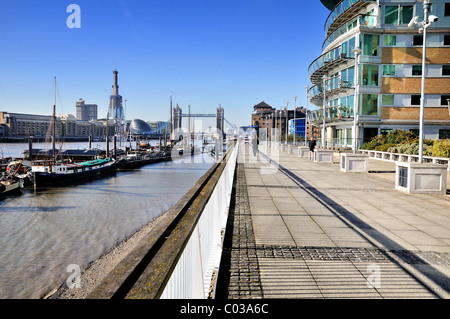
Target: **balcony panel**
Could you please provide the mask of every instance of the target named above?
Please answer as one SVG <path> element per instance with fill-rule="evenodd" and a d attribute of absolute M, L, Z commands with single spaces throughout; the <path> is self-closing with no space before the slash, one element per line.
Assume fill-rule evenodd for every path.
<path fill-rule="evenodd" d="M 309 69 L 310 79 L 311 83 L 315 85 L 321 83 L 323 76 L 328 74 L 332 70 L 338 66 L 345 63 L 350 60 L 354 60 L 354 57 L 347 57 L 347 55 L 341 53 L 341 47 L 332 50 L 322 55 L 309 65 Z M 338 49 L 338 53 L 330 54 L 337 49 Z"/>
<path fill-rule="evenodd" d="M 327 38 L 343 24 L 348 21 L 356 17 L 362 9 L 366 8 L 370 4 L 376 3 L 376 0 L 343 0 L 335 7 L 329 15 L 325 23 L 324 30 Z"/>

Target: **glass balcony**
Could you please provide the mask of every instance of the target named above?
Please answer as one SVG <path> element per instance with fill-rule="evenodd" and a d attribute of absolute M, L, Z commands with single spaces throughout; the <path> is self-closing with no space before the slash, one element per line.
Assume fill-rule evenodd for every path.
<path fill-rule="evenodd" d="M 353 107 L 349 106 L 339 105 L 337 106 L 325 107 L 325 120 L 328 124 L 330 122 L 344 120 L 353 118 Z M 323 109 L 317 109 L 319 110 L 308 111 L 308 119 L 310 123 L 320 124 L 323 123 Z"/>
<path fill-rule="evenodd" d="M 343 81 L 339 76 L 335 76 L 326 81 L 325 87 L 326 91 L 326 94 L 333 94 L 351 90 L 354 90 L 354 85 L 353 81 Z M 315 85 L 308 90 L 308 97 L 312 104 L 322 107 L 323 103 L 323 82 Z"/>
<path fill-rule="evenodd" d="M 378 2 L 375 0 L 342 0 L 331 12 L 328 17 L 325 23 L 324 28 L 326 37 L 328 37 L 334 32 L 344 23 L 355 17 L 359 14 L 361 10 L 369 5 Z"/>
<path fill-rule="evenodd" d="M 347 52 L 343 51 L 342 46 L 336 48 L 328 51 L 312 62 L 309 67 L 308 70 L 310 77 L 311 83 L 315 85 L 321 82 L 323 76 L 328 74 L 329 71 L 334 69 L 339 65 L 345 63 L 349 60 L 354 59 L 354 57 L 349 57 Z"/>

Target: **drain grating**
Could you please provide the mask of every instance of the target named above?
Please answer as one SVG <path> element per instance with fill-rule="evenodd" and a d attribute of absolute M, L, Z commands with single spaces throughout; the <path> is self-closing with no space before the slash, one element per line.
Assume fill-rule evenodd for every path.
<path fill-rule="evenodd" d="M 394 262 L 393 255 L 400 259 L 407 264 L 427 264 L 450 265 L 450 254 L 438 252 L 417 252 L 405 250 L 388 250 L 377 248 L 339 247 L 295 246 L 261 245 L 256 245 L 256 251 L 258 258 L 271 258 L 294 259 L 329 261 L 373 262 L 379 263 L 388 262 Z"/>

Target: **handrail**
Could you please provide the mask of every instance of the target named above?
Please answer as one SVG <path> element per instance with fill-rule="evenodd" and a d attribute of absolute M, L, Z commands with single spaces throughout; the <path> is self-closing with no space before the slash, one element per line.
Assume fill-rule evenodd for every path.
<path fill-rule="evenodd" d="M 369 158 L 380 160 L 393 162 L 397 161 L 404 162 L 418 162 L 419 158 L 419 155 L 406 154 L 386 152 L 373 150 L 364 150 L 360 149 L 359 151 L 363 154 L 369 155 Z M 423 156 L 424 162 L 433 163 L 443 164 L 447 164 L 447 171 L 450 171 L 450 158 L 435 157 L 429 156 Z"/>
<path fill-rule="evenodd" d="M 212 166 L 182 198 L 170 209 L 165 213 L 162 220 L 156 224 L 152 232 L 144 237 L 141 241 L 109 274 L 91 293 L 87 298 L 100 299 L 120 299 L 124 298 L 135 299 L 155 299 L 161 296 L 189 240 L 218 181 L 236 146 L 236 141 L 223 156 L 222 160 L 213 164 Z"/>

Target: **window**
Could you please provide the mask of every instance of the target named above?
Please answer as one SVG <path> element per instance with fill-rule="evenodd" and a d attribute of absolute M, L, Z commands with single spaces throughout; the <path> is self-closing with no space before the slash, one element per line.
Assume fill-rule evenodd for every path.
<path fill-rule="evenodd" d="M 450 65 L 443 65 L 442 70 L 442 75 L 445 76 L 449 76 L 450 74 Z"/>
<path fill-rule="evenodd" d="M 383 65 L 383 76 L 395 76 L 395 65 Z"/>
<path fill-rule="evenodd" d="M 420 105 L 420 103 L 421 95 L 411 95 L 411 105 Z"/>
<path fill-rule="evenodd" d="M 441 95 L 441 103 L 442 107 L 444 105 L 448 105 L 448 101 L 446 100 L 450 99 L 450 95 Z"/>
<path fill-rule="evenodd" d="M 353 138 L 352 137 L 352 129 L 350 128 L 348 129 L 347 130 L 347 134 L 346 139 L 347 145 L 351 145 L 352 143 Z"/>
<path fill-rule="evenodd" d="M 445 16 L 450 16 L 450 3 L 445 3 L 444 17 Z"/>
<path fill-rule="evenodd" d="M 445 36 L 444 34 L 444 45 L 450 45 L 450 34 L 446 34 Z"/>
<path fill-rule="evenodd" d="M 413 35 L 413 45 L 423 45 L 423 35 Z"/>
<path fill-rule="evenodd" d="M 412 68 L 412 75 L 415 76 L 421 76 L 422 74 L 422 66 L 420 65 L 413 65 Z"/>
<path fill-rule="evenodd" d="M 386 46 L 396 46 L 396 36 L 394 35 L 386 35 L 384 36 L 383 45 Z"/>
<path fill-rule="evenodd" d="M 449 139 L 450 137 L 450 129 L 439 129 L 439 139 Z"/>
<path fill-rule="evenodd" d="M 385 9 L 385 24 L 408 24 L 411 20 L 413 16 L 413 6 L 386 6 Z"/>
<path fill-rule="evenodd" d="M 361 97 L 361 106 L 360 104 L 361 111 L 360 115 L 378 115 L 378 95 L 376 94 L 362 94 Z"/>
<path fill-rule="evenodd" d="M 362 64 L 362 85 L 374 86 L 378 86 L 379 67 L 378 65 L 366 64 Z"/>
<path fill-rule="evenodd" d="M 377 35 L 363 34 L 362 37 L 362 45 L 359 47 L 362 47 L 363 52 L 362 53 L 363 55 L 372 56 L 378 56 L 379 50 L 379 36 Z"/>
<path fill-rule="evenodd" d="M 386 6 L 385 9 L 385 24 L 398 24 L 398 6 Z"/>
<path fill-rule="evenodd" d="M 387 95 L 382 95 L 382 105 L 385 106 L 393 106 L 394 104 L 394 95 L 392 94 L 385 94 Z"/>

